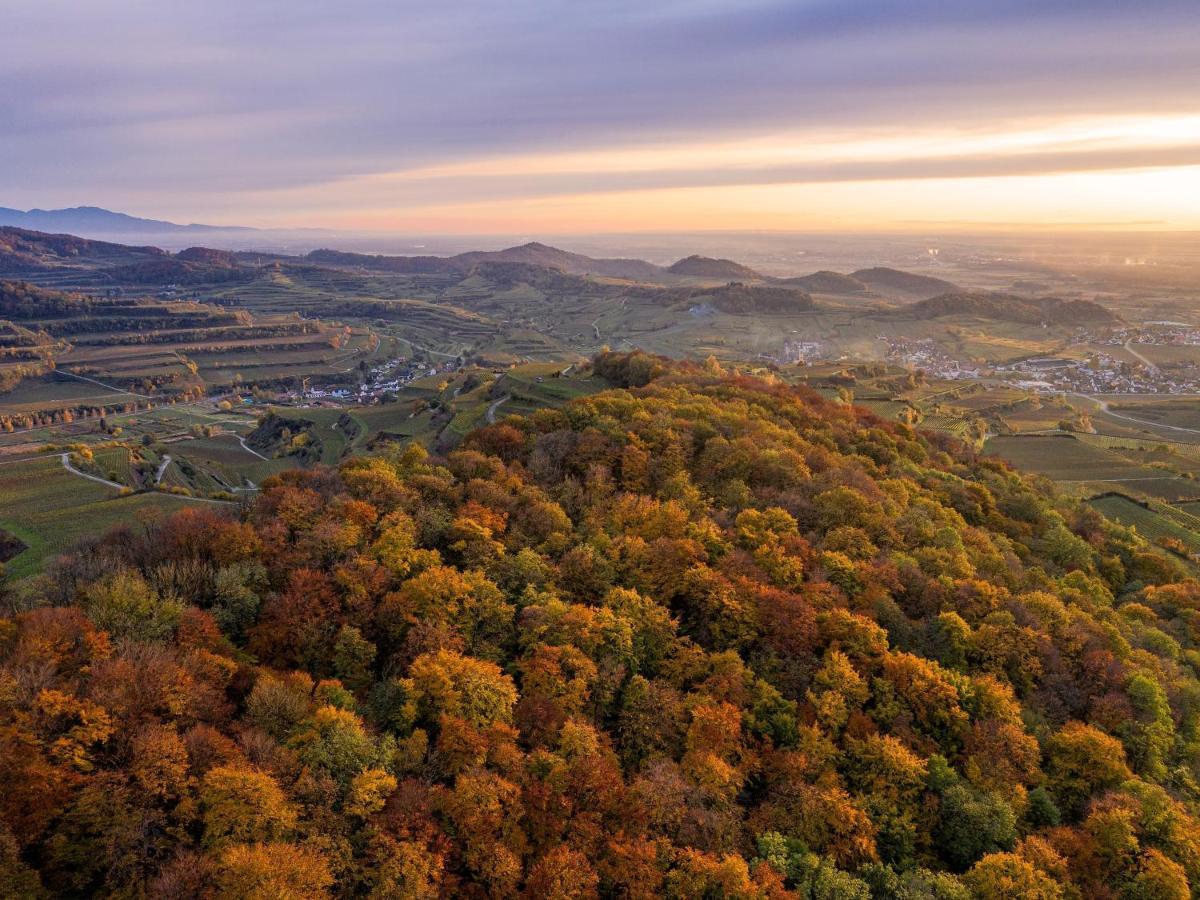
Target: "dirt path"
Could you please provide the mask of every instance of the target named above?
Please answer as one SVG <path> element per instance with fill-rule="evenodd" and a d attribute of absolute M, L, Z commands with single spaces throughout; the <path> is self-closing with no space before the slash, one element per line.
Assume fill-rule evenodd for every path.
<path fill-rule="evenodd" d="M 69 459 L 70 453 L 62 453 L 60 456 L 64 469 L 71 473 L 83 478 L 120 490 L 124 489 L 128 486 L 86 473 L 72 466 Z"/>
<path fill-rule="evenodd" d="M 239 435 L 238 439 L 243 449 L 262 460 L 268 460 L 268 457 L 265 456 L 248 446 L 244 438 Z"/>
<path fill-rule="evenodd" d="M 494 424 L 496 410 L 503 404 L 510 400 L 512 396 L 505 394 L 490 405 L 487 410 L 485 415 L 486 421 L 490 424 Z"/>
<path fill-rule="evenodd" d="M 81 471 L 70 464 L 68 452 L 60 455 L 64 469 L 77 476 L 120 490 L 126 490 L 128 486 L 107 480 Z M 237 505 L 236 501 L 228 501 L 182 495 L 171 495 L 187 501 L 221 505 Z"/>
<path fill-rule="evenodd" d="M 1156 373 L 1159 371 L 1159 367 L 1135 349 L 1130 341 L 1126 341 L 1123 347 L 1124 350 L 1144 364 L 1150 371 Z"/>
<path fill-rule="evenodd" d="M 171 455 L 165 454 L 164 455 L 161 462 L 156 471 L 154 483 L 156 485 L 160 484 L 163 476 L 172 459 Z"/>
<path fill-rule="evenodd" d="M 1166 429 L 1172 431 L 1194 434 L 1200 434 L 1200 429 L 1189 428 L 1181 426 L 1177 426 L 1141 419 L 1121 413 L 1113 411 L 1110 406 L 1109 402 L 1098 397 L 1089 395 L 1077 393 L 1073 396 L 1078 396 L 1096 404 L 1102 412 L 1109 416 L 1152 428 Z"/>
<path fill-rule="evenodd" d="M 114 392 L 118 393 L 150 400 L 160 400 L 160 398 L 138 393 L 107 384 L 92 378 L 80 375 L 64 370 L 56 369 L 55 374 L 65 375 L 83 381 L 98 385 Z"/>

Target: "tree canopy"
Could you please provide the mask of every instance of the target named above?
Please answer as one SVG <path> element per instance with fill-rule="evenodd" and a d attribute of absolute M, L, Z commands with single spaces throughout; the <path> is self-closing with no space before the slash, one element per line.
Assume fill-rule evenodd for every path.
<path fill-rule="evenodd" d="M 479 429 L 443 459 L 412 445 L 272 477 L 239 516 L 205 508 L 88 540 L 54 562 L 0 621 L 0 896 L 298 897 L 1185 898 L 1200 884 L 1200 586 L 1185 563 L 966 446 L 779 383 L 633 354 L 605 354 L 595 367 L 619 388 Z"/>

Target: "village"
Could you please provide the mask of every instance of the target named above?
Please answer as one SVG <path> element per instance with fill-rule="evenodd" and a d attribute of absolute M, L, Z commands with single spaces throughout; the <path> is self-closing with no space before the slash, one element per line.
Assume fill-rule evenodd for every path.
<path fill-rule="evenodd" d="M 1200 331 L 1180 328 L 1159 329 L 1112 329 L 1099 335 L 1082 332 L 1071 342 L 1075 346 L 1113 346 L 1125 349 L 1134 359 L 1122 359 L 1099 350 L 1084 357 L 1033 356 L 1002 364 L 987 364 L 959 359 L 932 339 L 910 339 L 882 336 L 887 361 L 923 373 L 932 378 L 947 380 L 997 380 L 1022 389 L 1043 393 L 1120 394 L 1175 394 L 1200 392 L 1200 366 L 1191 362 L 1174 364 L 1168 368 L 1156 366 L 1131 348 L 1129 344 L 1152 345 L 1200 346 Z"/>

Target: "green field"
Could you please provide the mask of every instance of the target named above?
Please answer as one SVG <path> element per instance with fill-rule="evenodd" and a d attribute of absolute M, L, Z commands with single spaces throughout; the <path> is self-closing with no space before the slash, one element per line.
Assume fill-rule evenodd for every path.
<path fill-rule="evenodd" d="M 0 497 L 5 498 L 0 508 L 0 527 L 19 537 L 29 547 L 6 565 L 10 574 L 19 577 L 35 573 L 48 557 L 67 548 L 83 537 L 99 534 L 118 524 L 136 525 L 143 517 L 174 511 L 188 505 L 189 501 L 157 493 L 122 496 L 116 490 L 66 472 L 58 456 L 47 456 L 37 459 L 0 465 Z"/>
<path fill-rule="evenodd" d="M 1153 543 L 1165 537 L 1181 541 L 1192 553 L 1200 553 L 1200 533 L 1175 520 L 1168 510 L 1162 511 L 1147 507 L 1128 497 L 1115 494 L 1106 494 L 1088 501 L 1089 505 L 1120 524 L 1135 528 L 1143 537 Z"/>
<path fill-rule="evenodd" d="M 985 452 L 999 456 L 1018 468 L 1037 473 L 1056 481 L 1073 482 L 1112 481 L 1146 478 L 1158 478 L 1169 477 L 1166 473 L 1133 463 L 1113 452 L 1067 435 L 1016 435 L 992 437 L 985 445 Z"/>

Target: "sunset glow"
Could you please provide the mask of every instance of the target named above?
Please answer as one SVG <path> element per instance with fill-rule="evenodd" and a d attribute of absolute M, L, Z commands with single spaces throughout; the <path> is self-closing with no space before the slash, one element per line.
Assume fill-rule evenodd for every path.
<path fill-rule="evenodd" d="M 248 15 L 225 0 L 203 13 L 139 2 L 108 10 L 24 3 L 0 38 L 0 75 L 12 88 L 0 101 L 3 204 L 25 207 L 91 203 L 170 218 L 263 226 L 518 233 L 550 228 L 563 232 L 657 229 L 911 229 L 937 223 L 944 227 L 1200 228 L 1196 167 L 1200 165 L 1199 24 L 1191 3 L 1157 0 L 1142 4 L 970 3 L 844 4 L 813 0 L 803 2 L 548 4 L 527 0 L 496 6 L 464 0 L 451 15 L 403 4 L 355 0 L 337 9 L 318 4 L 260 4 Z"/>

